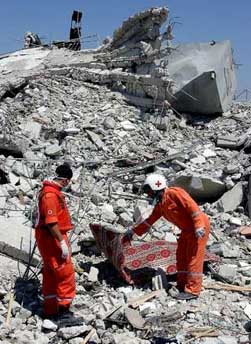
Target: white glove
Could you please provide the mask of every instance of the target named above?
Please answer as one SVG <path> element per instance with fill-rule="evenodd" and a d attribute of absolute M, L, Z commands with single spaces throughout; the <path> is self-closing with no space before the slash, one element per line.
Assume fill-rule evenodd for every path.
<path fill-rule="evenodd" d="M 63 241 L 60 241 L 60 245 L 61 247 L 62 253 L 61 257 L 64 259 L 68 259 L 67 258 L 69 255 L 69 249 L 67 243 L 66 244 L 65 240 L 61 240 Z"/>
<path fill-rule="evenodd" d="M 198 238 L 199 239 L 204 237 L 205 235 L 205 229 L 203 228 L 198 228 L 195 230 L 195 234 L 196 238 Z"/>

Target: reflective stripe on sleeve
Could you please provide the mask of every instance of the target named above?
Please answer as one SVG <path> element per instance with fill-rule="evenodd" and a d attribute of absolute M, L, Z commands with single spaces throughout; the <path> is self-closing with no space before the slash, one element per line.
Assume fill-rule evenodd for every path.
<path fill-rule="evenodd" d="M 193 212 L 191 215 L 192 219 L 193 218 L 201 214 L 203 212 L 199 211 L 195 211 L 197 212 Z"/>
<path fill-rule="evenodd" d="M 44 296 L 43 294 L 43 297 L 46 301 L 46 299 L 50 299 L 57 298 L 57 295 L 55 294 L 49 294 L 51 295 L 49 295 Z"/>
<path fill-rule="evenodd" d="M 203 273 L 197 272 L 181 271 L 177 271 L 178 275 L 179 274 L 194 275 L 201 276 L 203 275 Z"/>
<path fill-rule="evenodd" d="M 70 302 L 74 299 L 72 298 L 61 298 L 57 297 L 57 301 L 61 301 L 59 302 L 63 301 L 67 301 Z"/>

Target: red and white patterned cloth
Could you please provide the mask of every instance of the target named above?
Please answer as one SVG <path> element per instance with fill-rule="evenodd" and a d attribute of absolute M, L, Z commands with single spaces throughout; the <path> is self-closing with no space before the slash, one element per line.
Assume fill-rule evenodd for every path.
<path fill-rule="evenodd" d="M 103 252 L 106 258 L 110 260 L 114 267 L 119 271 L 121 275 L 127 282 L 131 284 L 139 282 L 141 273 L 145 271 L 153 271 L 162 268 L 167 274 L 176 273 L 176 254 L 177 244 L 175 243 L 169 242 L 162 240 L 147 242 L 137 245 L 122 245 L 121 240 L 123 235 L 103 228 L 100 224 L 91 224 L 90 227 L 96 241 L 96 243 L 101 252 Z M 219 261 L 219 257 L 206 251 L 205 261 Z"/>

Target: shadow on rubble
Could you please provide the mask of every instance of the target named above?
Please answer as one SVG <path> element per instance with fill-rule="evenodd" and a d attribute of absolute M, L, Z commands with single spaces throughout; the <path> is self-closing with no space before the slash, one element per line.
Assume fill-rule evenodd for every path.
<path fill-rule="evenodd" d="M 89 292 L 95 292 L 104 281 L 108 286 L 116 289 L 123 286 L 129 286 L 129 284 L 124 280 L 120 274 L 108 260 L 95 264 L 94 265 L 91 261 L 80 264 L 80 266 L 85 272 L 89 273 L 92 266 L 99 270 L 97 281 L 90 281 L 87 279 L 81 283 L 85 289 Z M 148 289 L 152 287 L 152 279 L 156 274 L 156 270 L 149 268 L 145 267 L 134 271 L 129 271 L 132 278 L 135 286 L 140 287 L 144 289 Z M 176 273 L 171 275 L 167 275 L 167 283 L 176 281 Z M 171 289 L 171 283 L 170 286 Z"/>
<path fill-rule="evenodd" d="M 108 260 L 107 260 L 94 264 L 91 261 L 82 263 L 79 264 L 80 268 L 82 268 L 85 272 L 89 273 L 92 266 L 99 270 L 97 281 L 89 281 L 87 277 L 82 283 L 81 281 L 81 283 L 88 292 L 90 292 L 94 291 L 104 282 L 109 286 L 113 287 L 115 289 L 128 284 L 121 278 L 121 277 L 119 273 L 114 267 Z"/>
<path fill-rule="evenodd" d="M 40 282 L 36 279 L 28 279 L 20 277 L 19 276 L 16 280 L 14 288 L 15 297 L 15 301 L 19 303 L 24 308 L 32 312 L 33 315 L 41 315 L 42 308 L 41 307 L 41 301 L 39 297 L 40 293 Z"/>

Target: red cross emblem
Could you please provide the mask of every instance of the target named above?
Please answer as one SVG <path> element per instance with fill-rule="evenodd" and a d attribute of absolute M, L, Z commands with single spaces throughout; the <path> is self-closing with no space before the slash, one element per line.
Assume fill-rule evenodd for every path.
<path fill-rule="evenodd" d="M 163 184 L 159 181 L 158 181 L 154 184 L 158 187 L 159 187 Z"/>

